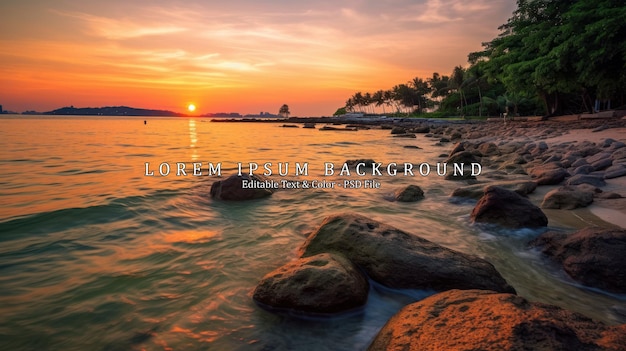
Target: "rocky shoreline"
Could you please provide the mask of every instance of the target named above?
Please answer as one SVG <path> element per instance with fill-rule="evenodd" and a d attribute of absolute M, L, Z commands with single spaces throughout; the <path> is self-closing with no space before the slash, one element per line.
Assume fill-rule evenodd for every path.
<path fill-rule="evenodd" d="M 408 233 L 357 214 L 341 214 L 328 217 L 307 239 L 300 249 L 300 258 L 264 276 L 253 293 L 253 299 L 266 309 L 318 314 L 339 313 L 356 309 L 367 302 L 368 279 L 392 288 L 413 288 L 433 291 L 433 296 L 409 305 L 392 318 L 374 339 L 369 350 L 436 350 L 443 349 L 466 350 L 626 350 L 626 325 L 609 326 L 555 306 L 530 302 L 517 295 L 491 263 L 477 257 L 448 249 L 424 239 L 417 233 Z M 460 184 L 450 196 L 479 199 L 471 214 L 471 222 L 512 228 L 540 228 L 549 225 L 545 212 L 556 211 L 562 214 L 600 202 L 602 206 L 626 216 L 626 119 L 525 122 L 435 123 L 428 121 L 397 121 L 391 126 L 380 125 L 393 135 L 414 136 L 421 134 L 450 152 L 439 155 L 448 162 L 477 161 L 490 170 L 477 179 L 469 177 L 448 178 Z M 560 265 L 565 273 L 584 286 L 626 296 L 626 228 L 600 221 L 601 226 L 586 228 L 582 224 L 569 230 L 547 231 L 529 242 L 529 250 L 539 250 L 546 258 Z"/>

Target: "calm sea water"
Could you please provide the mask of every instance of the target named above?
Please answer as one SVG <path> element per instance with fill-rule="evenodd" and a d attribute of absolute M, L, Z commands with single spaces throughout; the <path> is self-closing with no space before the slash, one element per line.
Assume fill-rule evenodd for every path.
<path fill-rule="evenodd" d="M 324 161 L 340 164 L 349 159 L 370 158 L 380 162 L 436 163 L 450 147 L 435 146 L 435 141 L 420 136 L 416 139 L 391 138 L 388 131 L 322 132 L 315 129 L 280 128 L 280 124 L 214 123 L 200 119 L 172 118 L 144 118 L 78 117 L 6 117 L 0 118 L 0 344 L 1 350 L 364 350 L 386 320 L 406 304 L 426 296 L 426 292 L 389 290 L 374 284 L 366 308 L 355 313 L 327 318 L 305 318 L 272 314 L 256 306 L 250 295 L 262 276 L 297 257 L 297 249 L 326 216 L 344 211 L 363 214 L 459 251 L 478 255 L 492 262 L 519 294 L 532 300 L 556 304 L 612 324 L 626 322 L 623 312 L 626 299 L 579 287 L 557 269 L 524 247 L 537 231 L 490 231 L 470 226 L 468 216 L 474 203 L 452 204 L 447 196 L 458 184 L 432 174 L 428 177 L 362 177 L 381 181 L 381 189 L 284 189 L 265 199 L 243 202 L 216 202 L 207 195 L 215 177 L 175 177 L 175 162 L 221 162 L 224 177 L 232 173 L 237 162 L 309 163 L 309 179 L 343 180 L 347 177 L 322 177 Z M 385 196 L 407 184 L 417 184 L 426 191 L 426 200 L 409 204 L 385 201 Z M 158 164 L 171 163 L 172 175 L 158 177 Z M 144 163 L 149 161 L 157 176 L 146 178 Z M 404 148 L 417 145 L 423 149 Z"/>

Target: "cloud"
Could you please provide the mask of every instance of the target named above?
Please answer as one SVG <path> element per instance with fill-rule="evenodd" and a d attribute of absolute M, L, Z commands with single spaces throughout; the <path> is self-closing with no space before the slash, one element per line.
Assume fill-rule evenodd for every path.
<path fill-rule="evenodd" d="M 93 15 L 85 13 L 75 12 L 57 12 L 61 15 L 78 19 L 86 22 L 90 30 L 91 34 L 111 40 L 120 40 L 132 38 L 139 38 L 149 36 L 175 34 L 187 31 L 187 28 L 178 25 L 151 23 L 143 24 L 131 19 L 116 19 Z"/>

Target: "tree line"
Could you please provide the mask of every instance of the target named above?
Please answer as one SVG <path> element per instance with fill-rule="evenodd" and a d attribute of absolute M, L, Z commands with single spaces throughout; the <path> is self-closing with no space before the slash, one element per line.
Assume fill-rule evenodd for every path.
<path fill-rule="evenodd" d="M 517 8 L 507 22 L 499 27 L 500 34 L 490 41 L 482 44 L 484 50 L 468 54 L 468 67 L 456 66 L 449 75 L 441 75 L 436 72 L 426 79 L 418 77 L 387 90 L 381 90 L 371 93 L 358 92 L 351 96 L 337 113 L 346 112 L 374 113 L 382 108 L 383 113 L 416 114 L 436 110 L 440 115 L 459 116 L 493 116 L 505 113 L 520 115 L 546 115 L 575 114 L 625 106 L 626 88 L 626 8 L 621 0 L 517 0 Z"/>

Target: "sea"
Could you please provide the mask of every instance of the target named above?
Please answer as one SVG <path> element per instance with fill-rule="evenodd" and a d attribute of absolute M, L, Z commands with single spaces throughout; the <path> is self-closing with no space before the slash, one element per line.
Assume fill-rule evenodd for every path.
<path fill-rule="evenodd" d="M 0 117 L 0 350 L 364 350 L 387 320 L 404 306 L 428 296 L 432 291 L 390 289 L 372 282 L 367 304 L 361 309 L 334 316 L 313 316 L 264 310 L 251 297 L 261 277 L 298 257 L 298 249 L 327 216 L 342 213 L 358 213 L 420 236 L 444 246 L 489 260 L 520 295 L 530 300 L 554 304 L 610 324 L 626 323 L 626 297 L 579 286 L 554 265 L 526 246 L 541 230 L 507 230 L 473 225 L 468 217 L 476 201 L 458 201 L 448 195 L 460 184 L 438 175 L 435 166 L 453 146 L 421 135 L 414 139 L 391 137 L 389 130 L 328 131 L 300 128 L 283 128 L 281 123 L 216 123 L 204 118 L 12 116 Z M 210 199 L 211 184 L 239 171 L 239 164 L 247 174 L 251 163 L 259 166 L 258 175 L 270 169 L 274 180 L 335 182 L 336 187 L 278 189 L 268 198 L 246 201 L 225 201 Z M 367 158 L 385 164 L 427 164 L 433 168 L 429 175 L 386 174 L 384 167 L 381 174 L 339 174 L 343 162 Z M 395 191 L 413 183 L 425 191 L 425 199 L 411 203 L 389 201 Z M 296 163 L 308 165 L 307 174 L 295 174 Z M 208 164 L 220 165 L 221 176 L 210 174 Z M 200 175 L 193 175 L 193 163 L 200 163 Z M 326 164 L 334 164 L 334 175 L 326 173 Z M 186 174 L 177 170 L 184 163 Z"/>

